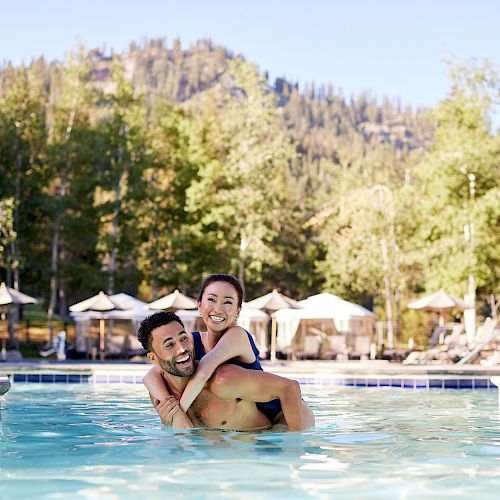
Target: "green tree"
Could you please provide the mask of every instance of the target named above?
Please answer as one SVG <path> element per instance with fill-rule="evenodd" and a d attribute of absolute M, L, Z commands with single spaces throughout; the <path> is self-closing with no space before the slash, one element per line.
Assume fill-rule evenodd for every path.
<path fill-rule="evenodd" d="M 159 290 L 168 287 L 179 286 L 187 291 L 191 283 L 201 276 L 200 261 L 204 259 L 210 260 L 210 253 L 202 245 L 192 226 L 194 216 L 186 210 L 187 190 L 196 177 L 198 169 L 207 161 L 204 142 L 203 129 L 201 122 L 180 109 L 162 99 L 157 98 L 152 108 L 148 133 L 145 166 L 134 181 L 134 190 L 130 194 L 130 202 L 133 208 L 137 233 L 137 243 L 138 266 L 143 278 L 143 293 L 156 298 Z"/>
<path fill-rule="evenodd" d="M 452 72 L 452 87 L 449 97 L 440 103 L 434 114 L 437 124 L 434 146 L 421 164 L 418 172 L 421 183 L 421 195 L 417 212 L 420 216 L 420 224 L 415 243 L 422 257 L 420 262 L 424 275 L 424 282 L 426 290 L 434 290 L 442 287 L 458 295 L 469 293 L 475 294 L 476 287 L 482 292 L 493 292 L 498 285 L 500 232 L 499 228 L 500 212 L 498 179 L 500 175 L 500 137 L 491 133 L 490 115 L 498 101 L 500 88 L 498 75 L 487 62 L 480 65 L 457 65 Z"/>
<path fill-rule="evenodd" d="M 113 90 L 104 97 L 104 104 L 98 110 L 98 130 L 100 139 L 99 184 L 96 193 L 96 205 L 100 218 L 100 229 L 97 250 L 102 260 L 102 271 L 107 275 L 107 293 L 114 294 L 116 279 L 119 278 L 122 286 L 126 281 L 124 273 L 136 265 L 133 258 L 136 232 L 130 227 L 135 216 L 126 200 L 131 197 L 130 192 L 135 187 L 130 185 L 130 177 L 134 178 L 143 171 L 147 136 L 147 109 L 144 97 L 135 93 L 130 81 L 125 79 L 122 65 L 116 59 L 113 68 Z"/>
<path fill-rule="evenodd" d="M 41 202 L 41 190 L 44 182 L 42 168 L 45 145 L 45 134 L 43 124 L 45 117 L 45 96 L 40 83 L 27 68 L 17 68 L 8 72 L 4 93 L 0 98 L 0 173 L 2 180 L 0 191 L 0 198 L 8 198 L 12 200 L 13 229 L 18 236 L 8 244 L 9 262 L 6 280 L 9 286 L 19 290 L 20 284 L 20 272 L 26 264 L 23 254 L 27 255 L 26 251 L 35 242 L 39 232 L 37 204 Z"/>
<path fill-rule="evenodd" d="M 80 243 L 68 237 L 78 234 L 80 242 L 86 240 L 87 235 L 96 234 L 87 218 L 80 221 L 82 212 L 89 206 L 88 196 L 93 194 L 94 162 L 90 117 L 94 94 L 88 82 L 89 70 L 83 47 L 75 54 L 70 54 L 67 66 L 60 67 L 56 78 L 52 79 L 50 99 L 47 115 L 48 141 L 47 165 L 50 181 L 47 188 L 47 193 L 50 197 L 50 210 L 52 225 L 50 233 L 50 291 L 48 309 L 49 328 L 52 341 L 54 312 L 59 299 L 61 313 L 66 314 L 67 279 L 81 280 L 83 276 L 68 264 Z M 87 197 L 87 202 L 83 202 L 81 196 Z"/>
<path fill-rule="evenodd" d="M 270 244 L 280 231 L 283 221 L 284 186 L 289 158 L 293 157 L 293 149 L 277 113 L 274 96 L 268 92 L 266 80 L 258 74 L 254 66 L 241 60 L 230 61 L 229 69 L 224 78 L 222 92 L 209 94 L 210 102 L 205 102 L 204 115 L 208 123 L 207 134 L 210 161 L 201 166 L 195 179 L 188 190 L 187 209 L 196 215 L 198 232 L 220 257 L 223 270 L 239 274 L 241 278 L 258 278 L 264 263 L 277 263 L 277 256 Z"/>

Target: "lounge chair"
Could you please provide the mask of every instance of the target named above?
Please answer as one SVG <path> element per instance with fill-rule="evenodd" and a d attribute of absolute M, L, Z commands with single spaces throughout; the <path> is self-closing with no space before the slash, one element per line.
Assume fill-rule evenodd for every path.
<path fill-rule="evenodd" d="M 359 335 L 354 337 L 354 346 L 353 350 L 349 354 L 349 359 L 358 359 L 362 360 L 369 359 L 370 353 L 371 344 L 371 340 L 370 336 Z"/>
<path fill-rule="evenodd" d="M 477 331 L 475 343 L 475 347 L 465 355 L 458 361 L 457 366 L 460 366 L 469 362 L 475 359 L 477 355 L 489 345 L 500 333 L 497 329 L 498 320 L 495 320 L 491 318 L 487 318 L 487 320 L 479 327 Z"/>
<path fill-rule="evenodd" d="M 118 334 L 112 334 L 107 337 L 106 341 L 106 345 L 105 358 L 110 359 L 118 359 L 124 357 L 125 347 L 125 336 Z"/>
<path fill-rule="evenodd" d="M 46 357 L 52 354 L 57 354 L 57 359 L 61 361 L 66 359 L 65 347 L 66 337 L 66 333 L 63 329 L 62 331 L 58 332 L 57 336 L 53 339 L 52 346 L 48 349 L 40 351 L 40 356 Z"/>
<path fill-rule="evenodd" d="M 329 335 L 326 342 L 327 346 L 326 350 L 323 352 L 321 357 L 324 359 L 328 359 L 347 360 L 349 353 L 345 337 L 344 335 L 340 335 Z"/>
<path fill-rule="evenodd" d="M 127 341 L 126 346 L 126 356 L 129 358 L 136 356 L 146 356 L 147 352 L 139 341 L 135 335 L 129 335 Z"/>
<path fill-rule="evenodd" d="M 300 359 L 319 359 L 319 354 L 321 349 L 322 343 L 322 337 L 319 335 L 306 335 L 304 338 L 304 344 L 302 350 L 297 351 L 296 356 Z"/>

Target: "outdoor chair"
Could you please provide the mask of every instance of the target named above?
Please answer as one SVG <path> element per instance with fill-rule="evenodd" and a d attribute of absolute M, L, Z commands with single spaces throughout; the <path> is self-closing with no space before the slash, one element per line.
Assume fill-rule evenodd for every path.
<path fill-rule="evenodd" d="M 136 356 L 146 356 L 147 352 L 139 341 L 135 335 L 128 335 L 128 337 L 125 348 L 126 350 L 126 357 L 130 358 Z"/>
<path fill-rule="evenodd" d="M 303 349 L 297 351 L 296 356 L 300 359 L 319 359 L 319 355 L 321 348 L 322 344 L 322 340 L 321 336 L 317 335 L 305 335 L 304 340 Z"/>
<path fill-rule="evenodd" d="M 125 336 L 118 334 L 108 335 L 106 346 L 105 357 L 109 359 L 116 359 L 124 357 L 125 343 Z"/>
<path fill-rule="evenodd" d="M 61 361 L 66 359 L 65 345 L 66 341 L 66 333 L 63 329 L 62 331 L 58 332 L 57 336 L 53 339 L 52 346 L 48 349 L 40 351 L 40 356 L 46 357 L 52 354 L 57 354 L 57 359 Z"/>
<path fill-rule="evenodd" d="M 452 364 L 464 356 L 467 351 L 467 336 L 464 332 L 464 325 L 459 323 L 453 324 L 451 333 L 444 338 L 444 343 L 422 351 L 413 351 L 403 360 L 403 364 L 414 365 Z"/>
<path fill-rule="evenodd" d="M 354 346 L 353 350 L 349 354 L 349 359 L 361 359 L 359 360 L 369 359 L 370 354 L 371 340 L 370 336 L 365 336 L 362 335 L 354 337 Z"/>
<path fill-rule="evenodd" d="M 326 350 L 322 354 L 322 359 L 328 359 L 347 360 L 349 351 L 347 345 L 346 340 L 344 335 L 340 335 L 329 335 L 326 342 L 327 346 Z"/>
<path fill-rule="evenodd" d="M 438 325 L 433 329 L 429 343 L 429 345 L 433 347 L 437 346 L 440 342 L 440 340 L 444 337 L 446 330 L 444 326 Z"/>
<path fill-rule="evenodd" d="M 490 318 L 487 318 L 483 324 L 479 326 L 476 333 L 475 346 L 471 351 L 461 357 L 457 364 L 458 365 L 462 365 L 474 360 L 477 356 L 491 344 L 500 333 L 497 329 L 498 320 Z M 493 364 L 497 357 L 491 357 L 490 362 Z M 497 354 L 493 351 L 493 355 Z"/>

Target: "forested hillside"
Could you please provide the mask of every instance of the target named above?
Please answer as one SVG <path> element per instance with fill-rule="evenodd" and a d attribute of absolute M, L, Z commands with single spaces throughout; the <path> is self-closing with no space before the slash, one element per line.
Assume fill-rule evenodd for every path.
<path fill-rule="evenodd" d="M 325 288 L 368 305 L 379 304 L 381 314 L 398 316 L 401 301 L 418 291 L 442 286 L 462 296 L 472 273 L 479 292 L 492 293 L 498 282 L 498 190 L 499 140 L 490 131 L 488 116 L 493 104 L 491 88 L 499 89 L 497 74 L 482 67 L 456 67 L 450 86 L 450 97 L 432 112 L 418 112 L 388 96 L 380 101 L 367 94 L 346 97 L 332 85 L 305 87 L 280 79 L 273 83 L 252 64 L 205 39 L 185 50 L 177 39 L 169 48 L 162 39 L 134 43 L 122 54 L 105 55 L 102 51 L 79 48 L 64 62 L 36 60 L 26 67 L 5 66 L 0 73 L 0 242 L 2 279 L 43 299 L 50 316 L 59 310 L 64 315 L 68 305 L 101 289 L 111 292 L 125 291 L 149 301 L 176 287 L 194 295 L 203 274 L 226 271 L 244 277 L 249 299 L 276 286 L 297 299 Z M 474 230 L 474 240 L 464 238 L 464 225 Z"/>

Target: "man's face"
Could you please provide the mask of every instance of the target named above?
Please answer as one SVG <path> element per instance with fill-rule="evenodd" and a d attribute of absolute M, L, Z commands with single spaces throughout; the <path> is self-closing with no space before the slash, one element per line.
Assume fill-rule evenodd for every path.
<path fill-rule="evenodd" d="M 152 330 L 152 351 L 148 353 L 148 358 L 154 363 L 161 367 L 165 372 L 178 377 L 189 377 L 195 372 L 194 349 L 194 344 L 192 335 L 186 332 L 181 324 L 176 321 L 174 321 L 166 325 L 163 325 Z"/>

